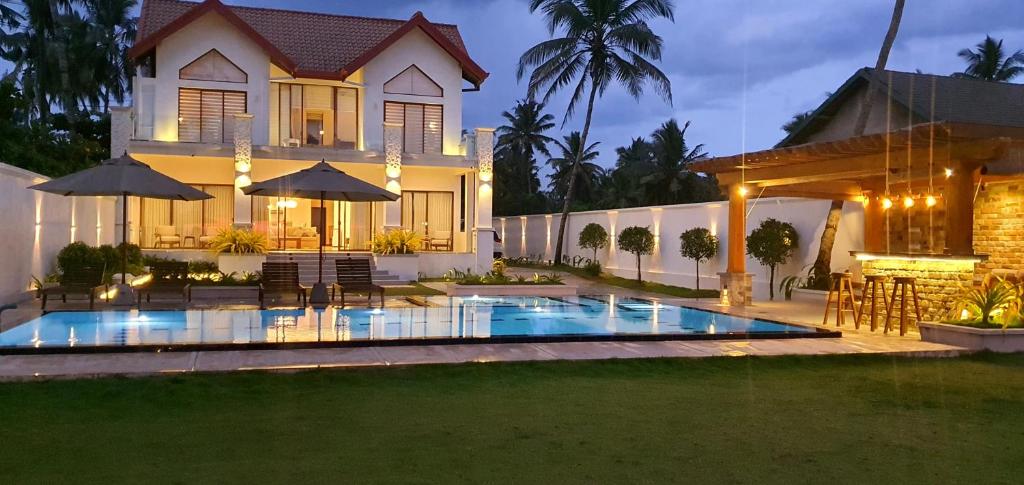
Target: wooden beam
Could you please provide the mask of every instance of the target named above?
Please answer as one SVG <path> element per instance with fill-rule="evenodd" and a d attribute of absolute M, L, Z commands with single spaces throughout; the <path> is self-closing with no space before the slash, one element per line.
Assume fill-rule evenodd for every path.
<path fill-rule="evenodd" d="M 728 186 L 729 201 L 728 220 L 728 233 L 727 272 L 732 273 L 746 273 L 745 264 L 746 259 L 745 250 L 746 226 L 746 198 L 741 192 L 741 185 Z"/>
<path fill-rule="evenodd" d="M 946 206 L 945 217 L 945 253 L 955 255 L 973 255 L 974 177 L 974 172 L 977 168 L 976 164 L 959 161 L 952 164 L 953 173 L 946 181 L 944 200 Z"/>

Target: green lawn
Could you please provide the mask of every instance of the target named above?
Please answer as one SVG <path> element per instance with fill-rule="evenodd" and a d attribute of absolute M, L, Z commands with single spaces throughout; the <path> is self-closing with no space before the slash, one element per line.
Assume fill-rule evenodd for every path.
<path fill-rule="evenodd" d="M 718 290 L 705 289 L 697 290 L 691 288 L 668 285 L 652 282 L 639 282 L 632 278 L 624 278 L 605 273 L 595 277 L 582 269 L 566 265 L 553 266 L 544 264 L 532 264 L 517 263 L 508 265 L 515 268 L 534 269 L 540 271 L 564 271 L 589 280 L 613 286 L 683 298 L 717 298 L 719 294 Z"/>
<path fill-rule="evenodd" d="M 923 360 L 883 357 L 727 358 L 696 360 L 650 360 L 432 366 L 277 374 L 260 373 L 0 384 L 0 468 L 4 483 L 113 482 L 146 483 L 611 483 L 717 482 L 722 483 L 1019 483 L 1024 468 L 1024 356 L 984 355 L 971 358 Z"/>

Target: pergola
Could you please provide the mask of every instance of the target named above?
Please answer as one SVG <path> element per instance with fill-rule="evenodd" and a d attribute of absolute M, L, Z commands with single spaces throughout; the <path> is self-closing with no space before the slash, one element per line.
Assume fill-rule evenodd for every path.
<path fill-rule="evenodd" d="M 833 141 L 824 141 L 715 158 L 695 163 L 692 170 L 716 175 L 719 183 L 729 195 L 728 263 L 722 284 L 734 289 L 745 288 L 749 291 L 749 276 L 743 284 L 745 273 L 746 200 L 750 197 L 776 196 L 855 201 L 863 203 L 865 208 L 865 252 L 885 252 L 885 205 L 899 204 L 903 197 L 940 196 L 945 208 L 945 256 L 973 256 L 974 185 L 984 170 L 986 179 L 1024 172 L 1024 128 L 947 122 L 918 123 L 905 129 Z M 731 298 L 738 304 L 749 301 L 749 292 L 740 297 Z"/>

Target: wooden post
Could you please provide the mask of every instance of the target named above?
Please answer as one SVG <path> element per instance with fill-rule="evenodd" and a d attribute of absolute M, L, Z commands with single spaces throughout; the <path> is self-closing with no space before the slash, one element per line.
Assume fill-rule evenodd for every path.
<path fill-rule="evenodd" d="M 945 253 L 953 255 L 973 255 L 973 236 L 974 196 L 973 173 L 975 169 L 973 165 L 958 161 L 951 163 L 952 173 L 946 180 L 944 195 L 944 200 L 946 208 L 945 217 Z"/>
<path fill-rule="evenodd" d="M 885 213 L 880 199 L 876 198 L 870 198 L 864 208 L 864 251 L 875 253 L 886 252 L 886 236 Z"/>
<path fill-rule="evenodd" d="M 746 212 L 746 197 L 741 191 L 742 185 L 736 184 L 728 187 L 729 198 L 728 241 L 728 250 L 727 273 L 746 273 L 745 262 Z"/>

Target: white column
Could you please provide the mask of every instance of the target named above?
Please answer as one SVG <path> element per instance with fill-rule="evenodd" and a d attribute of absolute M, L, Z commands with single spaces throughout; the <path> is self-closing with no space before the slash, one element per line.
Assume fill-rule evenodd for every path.
<path fill-rule="evenodd" d="M 482 272 L 490 270 L 493 259 L 493 250 L 492 203 L 494 176 L 493 161 L 493 148 L 494 128 L 477 128 L 475 132 L 476 140 L 477 181 L 474 229 L 476 239 L 475 248 L 478 271 Z"/>
<path fill-rule="evenodd" d="M 393 193 L 401 195 L 402 189 L 401 183 L 403 135 L 403 123 L 384 122 L 384 131 L 385 173 L 385 188 Z M 401 199 L 384 203 L 384 231 L 401 228 L 402 223 L 401 218 Z"/>
<path fill-rule="evenodd" d="M 251 228 L 252 222 L 252 216 L 251 197 L 244 194 L 242 189 L 252 184 L 252 122 L 254 115 L 248 113 L 234 114 L 234 133 L 234 184 L 235 188 L 234 195 L 234 226 L 241 228 Z"/>
<path fill-rule="evenodd" d="M 111 158 L 119 157 L 127 152 L 133 133 L 132 109 L 130 106 L 110 107 L 111 119 L 110 154 Z M 122 197 L 117 197 L 114 209 L 114 214 L 102 217 L 103 220 L 115 220 L 114 243 L 119 245 L 122 241 L 122 226 L 125 222 L 122 217 L 123 210 L 122 206 L 123 202 Z M 134 238 L 137 243 L 138 239 L 133 237 L 134 231 L 129 217 L 128 226 L 128 237 L 130 241 Z M 131 201 L 129 201 L 129 209 L 131 209 Z"/>

